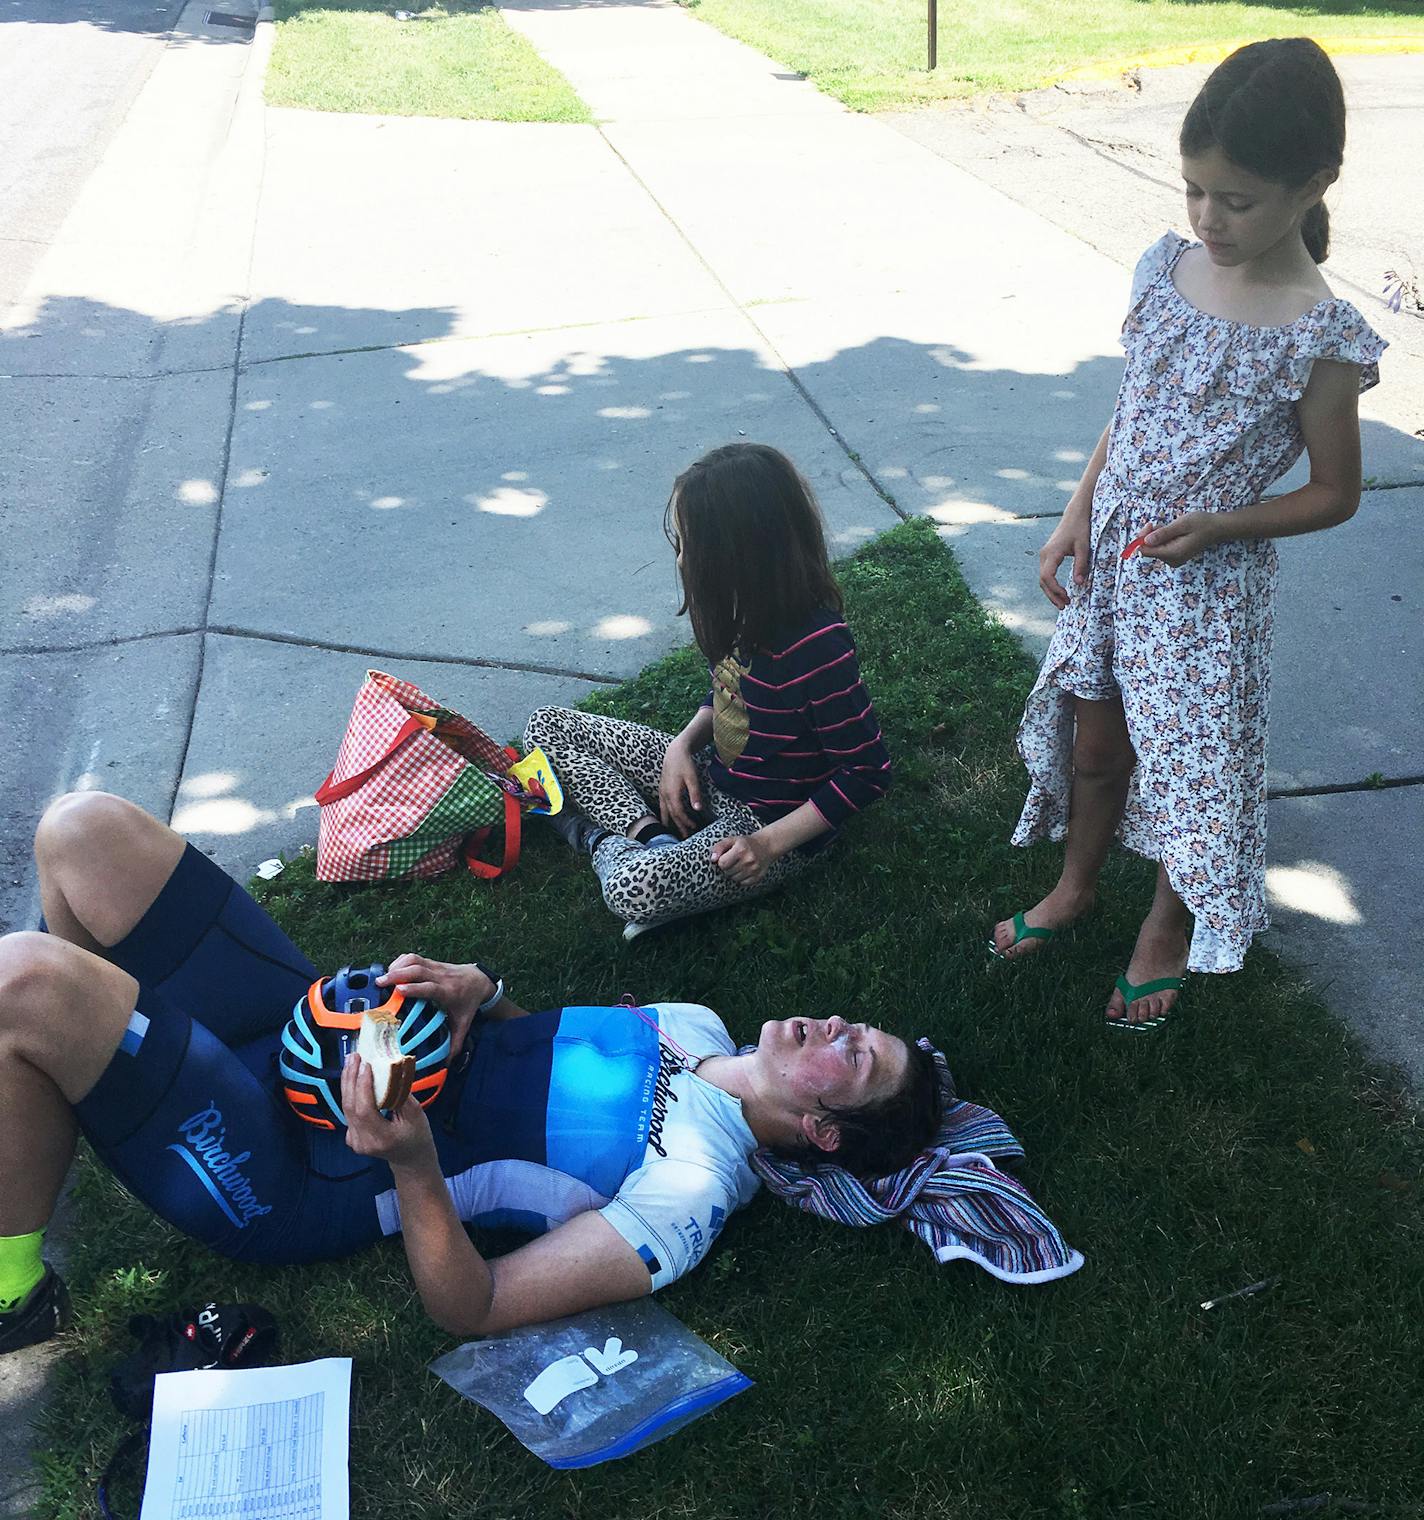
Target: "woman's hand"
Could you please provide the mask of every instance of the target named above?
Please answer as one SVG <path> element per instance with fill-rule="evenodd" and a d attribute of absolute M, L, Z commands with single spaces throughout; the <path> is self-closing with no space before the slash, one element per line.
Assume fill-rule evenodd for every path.
<path fill-rule="evenodd" d="M 676 830 L 680 838 L 686 838 L 700 826 L 696 815 L 701 812 L 703 804 L 701 784 L 692 750 L 681 735 L 668 745 L 662 768 L 659 785 L 660 814 L 664 824 Z"/>
<path fill-rule="evenodd" d="M 762 831 L 751 835 L 740 835 L 720 840 L 712 845 L 711 856 L 714 864 L 740 886 L 755 886 L 762 880 L 771 864 L 779 857 L 779 853 Z"/>
<path fill-rule="evenodd" d="M 1207 512 L 1190 512 L 1163 526 L 1153 529 L 1143 537 L 1142 555 L 1173 567 L 1180 566 L 1197 557 L 1220 540 L 1218 514 Z"/>
<path fill-rule="evenodd" d="M 377 981 L 377 986 L 398 988 L 407 997 L 426 999 L 445 1012 L 449 1021 L 452 1063 L 462 1049 L 480 1005 L 491 997 L 496 987 L 477 965 L 444 963 L 408 953 L 397 957 Z"/>
<path fill-rule="evenodd" d="M 1073 561 L 1072 584 L 1076 593 L 1080 593 L 1087 587 L 1090 573 L 1091 535 L 1091 511 L 1076 513 L 1070 509 L 1063 517 L 1040 551 L 1040 586 L 1047 599 L 1060 611 L 1067 607 L 1071 599 L 1068 591 L 1058 578 L 1058 570 L 1064 560 L 1070 557 Z"/>
<path fill-rule="evenodd" d="M 410 1096 L 389 1120 L 384 1119 L 375 1104 L 373 1072 L 370 1066 L 353 1052 L 344 1063 L 341 1080 L 342 1108 L 347 1121 L 346 1144 L 357 1155 L 378 1157 L 394 1168 L 438 1171 L 436 1151 L 426 1114 L 414 1098 Z"/>

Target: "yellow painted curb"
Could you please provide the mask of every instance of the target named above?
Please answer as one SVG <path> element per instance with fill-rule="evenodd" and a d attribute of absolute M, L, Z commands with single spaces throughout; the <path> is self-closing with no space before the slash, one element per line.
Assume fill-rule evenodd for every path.
<path fill-rule="evenodd" d="M 1054 76 L 1049 82 L 1105 80 L 1119 78 L 1136 70 L 1164 68 L 1196 63 L 1218 63 L 1240 47 L 1258 38 L 1244 38 L 1232 41 L 1204 43 L 1157 50 L 1130 57 L 1096 60 Z M 1329 55 L 1391 55 L 1424 54 L 1424 34 L 1405 36 L 1358 37 L 1346 36 L 1315 38 L 1323 50 Z"/>

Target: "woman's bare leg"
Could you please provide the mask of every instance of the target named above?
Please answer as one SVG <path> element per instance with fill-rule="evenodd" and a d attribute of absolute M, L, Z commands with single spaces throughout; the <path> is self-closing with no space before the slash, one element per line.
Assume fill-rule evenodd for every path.
<path fill-rule="evenodd" d="M 1141 927 L 1125 977 L 1132 986 L 1140 986 L 1160 978 L 1180 976 L 1185 972 L 1189 953 L 1191 913 L 1171 886 L 1166 869 L 1159 864 L 1153 903 Z M 1180 995 L 1174 990 L 1164 990 L 1136 1000 L 1127 1008 L 1119 990 L 1114 987 L 1105 1014 L 1112 1019 L 1126 1017 L 1129 1024 L 1165 1017 Z"/>
<path fill-rule="evenodd" d="M 51 1214 L 73 1155 L 76 1132 L 72 1106 L 89 1092 L 112 1058 L 135 1005 L 137 982 L 101 957 L 102 950 L 121 941 L 138 923 L 168 879 L 185 846 L 181 838 L 135 805 L 104 793 L 72 793 L 47 809 L 36 831 L 35 848 L 42 904 L 50 934 L 15 934 L 0 939 L 0 1237 L 42 1230 Z"/>
<path fill-rule="evenodd" d="M 1098 702 L 1075 697 L 1075 729 L 1072 788 L 1063 868 L 1059 880 L 1047 896 L 1023 914 L 1029 927 L 1059 928 L 1073 921 L 1092 905 L 1098 879 L 1123 813 L 1135 760 L 1120 697 Z M 995 925 L 993 942 L 1008 959 L 1032 952 L 1045 945 L 1043 940 L 1028 938 L 1013 947 L 1015 928 L 1011 918 Z"/>
<path fill-rule="evenodd" d="M 0 937 L 0 1236 L 18 1236 L 43 1229 L 49 1221 L 73 1155 L 76 1131 L 72 1109 L 97 1083 L 116 1051 L 135 1005 L 137 982 L 112 964 L 49 934 L 23 933 Z"/>
<path fill-rule="evenodd" d="M 47 808 L 36 831 L 35 850 L 43 911 L 50 933 L 96 954 L 118 943 L 137 925 L 160 892 L 183 853 L 186 844 L 180 836 L 134 804 L 108 793 L 69 793 Z"/>

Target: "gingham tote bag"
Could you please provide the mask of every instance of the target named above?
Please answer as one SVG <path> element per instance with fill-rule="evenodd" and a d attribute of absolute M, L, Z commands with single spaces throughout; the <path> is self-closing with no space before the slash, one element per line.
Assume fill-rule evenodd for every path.
<path fill-rule="evenodd" d="M 335 766 L 316 794 L 320 815 L 316 873 L 319 881 L 364 882 L 432 877 L 452 869 L 462 859 L 474 874 L 490 879 L 511 868 L 518 858 L 521 816 L 519 787 L 505 778 L 510 764 L 519 759 L 518 751 L 501 747 L 464 716 L 440 705 L 414 684 L 371 669 L 357 695 Z M 501 820 L 504 825 L 503 859 L 496 865 L 480 859 L 476 853 Z"/>

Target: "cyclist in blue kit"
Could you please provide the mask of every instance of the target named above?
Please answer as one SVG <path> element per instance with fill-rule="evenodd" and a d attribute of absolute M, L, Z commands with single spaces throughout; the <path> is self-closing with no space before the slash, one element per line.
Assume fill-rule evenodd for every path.
<path fill-rule="evenodd" d="M 238 884 L 159 821 L 118 797 L 86 792 L 61 799 L 44 814 L 35 845 L 47 931 L 0 938 L 0 1353 L 48 1338 L 67 1318 L 64 1285 L 42 1258 L 43 1236 L 81 1131 L 131 1192 L 184 1232 L 231 1258 L 280 1264 L 339 1257 L 400 1232 L 416 1285 L 429 1315 L 454 1335 L 486 1334 L 641 1295 L 674 1280 L 699 1262 L 729 1215 L 757 1190 L 747 1157 L 761 1145 L 789 1154 L 823 1152 L 855 1171 L 885 1173 L 902 1165 L 932 1139 L 938 1116 L 934 1067 L 925 1051 L 863 1023 L 795 1017 L 764 1024 L 757 1045 L 739 1051 L 716 1014 L 695 1004 L 665 1003 L 647 1008 L 568 1006 L 528 1014 L 484 968 L 399 955 L 381 980 L 447 1011 L 452 1045 L 450 1078 L 427 1112 L 410 1099 L 387 1121 L 375 1108 L 372 1070 L 353 1055 L 340 1075 L 345 1132 L 299 1124 L 281 1095 L 274 1064 L 283 1026 L 317 970 Z M 536 1232 L 530 1243 L 488 1262 L 466 1234 L 466 1223 L 514 1224 Z"/>

